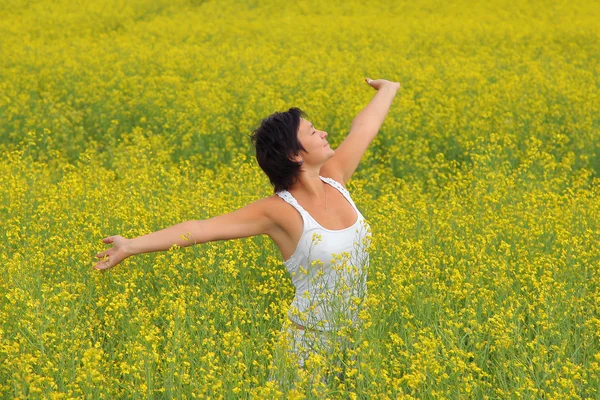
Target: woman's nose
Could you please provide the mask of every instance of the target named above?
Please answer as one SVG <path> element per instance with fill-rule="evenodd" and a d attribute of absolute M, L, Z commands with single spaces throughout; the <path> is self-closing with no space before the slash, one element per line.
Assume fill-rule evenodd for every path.
<path fill-rule="evenodd" d="M 324 138 L 328 136 L 328 133 L 324 131 L 323 132 L 322 138 L 323 137 Z"/>

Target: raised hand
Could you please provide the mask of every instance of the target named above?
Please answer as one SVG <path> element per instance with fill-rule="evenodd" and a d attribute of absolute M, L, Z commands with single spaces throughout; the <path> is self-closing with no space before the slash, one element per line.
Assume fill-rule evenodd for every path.
<path fill-rule="evenodd" d="M 95 257 L 102 259 L 94 265 L 94 268 L 102 270 L 111 268 L 117 265 L 132 254 L 127 253 L 127 250 L 129 239 L 123 237 L 119 235 L 115 235 L 102 239 L 103 243 L 107 244 L 112 243 L 114 246 L 105 251 L 98 253 Z"/>
<path fill-rule="evenodd" d="M 398 82 L 394 82 L 383 79 L 380 79 L 372 80 L 369 78 L 365 78 L 365 81 L 372 87 L 377 90 L 381 89 L 382 87 L 387 86 L 392 87 L 399 91 L 400 88 L 400 83 Z"/>

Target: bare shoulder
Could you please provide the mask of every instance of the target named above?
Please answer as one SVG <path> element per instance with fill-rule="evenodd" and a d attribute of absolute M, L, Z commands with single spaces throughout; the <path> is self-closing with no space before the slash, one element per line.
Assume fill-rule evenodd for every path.
<path fill-rule="evenodd" d="M 276 194 L 272 195 L 264 198 L 260 200 L 265 211 L 273 220 L 277 221 L 280 217 L 282 215 L 281 210 L 287 210 L 287 203 Z"/>
<path fill-rule="evenodd" d="M 251 203 L 255 208 L 256 212 L 267 216 L 274 221 L 277 214 L 277 208 L 281 207 L 282 200 L 275 194 L 262 198 L 255 201 Z"/>

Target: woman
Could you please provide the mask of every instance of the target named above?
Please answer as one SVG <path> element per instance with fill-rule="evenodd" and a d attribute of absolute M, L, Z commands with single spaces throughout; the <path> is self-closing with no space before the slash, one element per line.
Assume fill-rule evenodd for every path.
<path fill-rule="evenodd" d="M 364 294 L 366 279 L 362 269 L 346 268 L 345 278 L 337 278 L 340 268 L 336 268 L 333 256 L 345 266 L 368 265 L 368 254 L 364 245 L 368 240 L 368 227 L 345 187 L 358 165 L 364 153 L 385 119 L 392 101 L 400 87 L 399 83 L 381 79 L 373 80 L 366 78 L 366 82 L 377 91 L 370 103 L 354 118 L 348 136 L 334 152 L 327 142 L 327 132 L 316 129 L 301 110 L 295 108 L 266 117 L 252 135 L 258 162 L 274 187 L 275 194 L 247 205 L 231 213 L 204 220 L 191 220 L 131 240 L 118 235 L 103 238 L 105 244 L 113 243 L 113 247 L 96 255 L 100 259 L 94 267 L 101 270 L 113 267 L 132 255 L 167 250 L 176 244 L 182 247 L 210 241 L 235 239 L 267 234 L 278 246 L 296 289 L 296 296 L 288 314 L 290 322 L 283 327 L 293 339 L 293 350 L 299 357 L 299 366 L 303 367 L 313 342 L 328 342 L 321 333 L 335 329 L 335 316 L 353 307 L 334 307 L 334 299 L 323 294 L 335 292 L 335 286 L 343 280 L 347 289 L 350 285 L 354 296 Z M 361 275 L 358 283 L 352 279 L 355 275 Z M 351 304 L 350 297 L 345 296 L 346 303 Z"/>

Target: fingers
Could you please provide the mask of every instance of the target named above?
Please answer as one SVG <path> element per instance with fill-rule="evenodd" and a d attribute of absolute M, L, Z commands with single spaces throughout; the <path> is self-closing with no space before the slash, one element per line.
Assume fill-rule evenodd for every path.
<path fill-rule="evenodd" d="M 94 268 L 100 270 L 104 270 L 110 268 L 110 261 L 106 260 L 108 261 L 105 261 L 99 262 L 94 265 Z"/>
<path fill-rule="evenodd" d="M 377 90 L 387 85 L 391 85 L 395 87 L 399 90 L 401 86 L 399 82 L 394 82 L 383 79 L 381 79 L 373 80 L 367 77 L 366 76 L 365 80 L 370 86 Z"/>
<path fill-rule="evenodd" d="M 111 262 L 109 258 L 112 255 L 114 247 L 113 248 L 97 253 L 96 257 L 100 259 L 104 259 L 97 262 L 93 267 L 96 269 L 103 270 L 107 269 L 111 267 Z M 110 237 L 102 238 L 102 242 L 106 244 L 114 243 L 114 236 L 108 236 Z"/>
<path fill-rule="evenodd" d="M 101 258 L 102 258 L 108 254 L 111 249 L 109 249 L 107 250 L 96 254 L 96 257 Z M 108 237 L 101 240 L 106 244 L 114 242 L 112 237 Z"/>
<path fill-rule="evenodd" d="M 94 265 L 95 270 L 96 269 L 101 269 L 101 270 L 110 268 L 118 263 L 116 259 L 111 259 L 106 253 L 108 252 L 102 252 L 104 253 L 100 253 L 96 256 L 103 259 L 97 261 Z"/>

